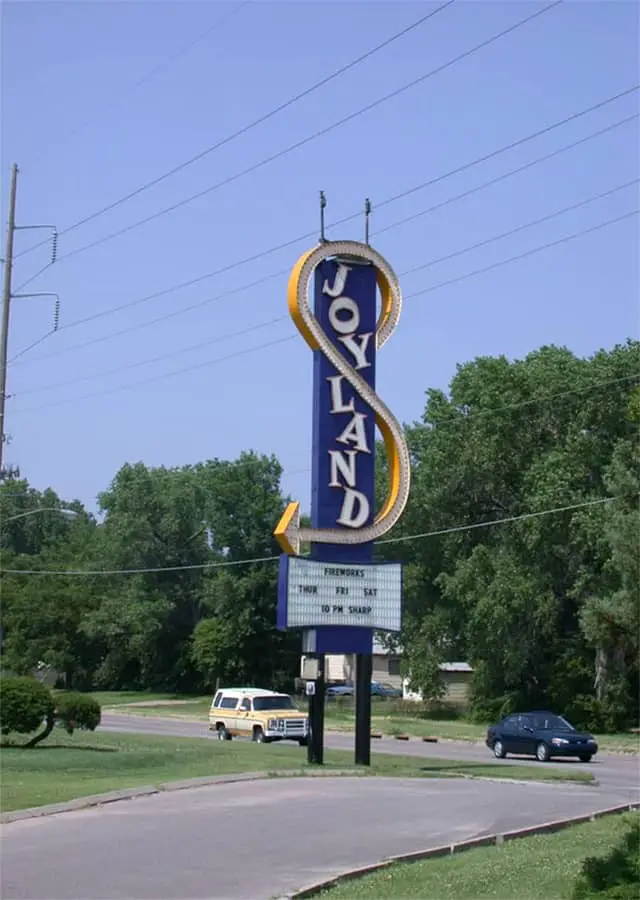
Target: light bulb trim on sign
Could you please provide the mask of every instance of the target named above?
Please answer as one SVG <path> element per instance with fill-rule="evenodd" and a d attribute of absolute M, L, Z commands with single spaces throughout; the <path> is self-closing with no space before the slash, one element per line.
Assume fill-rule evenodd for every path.
<path fill-rule="evenodd" d="M 356 529 L 336 528 L 321 529 L 300 527 L 300 505 L 297 501 L 288 504 L 273 534 L 285 553 L 298 556 L 302 542 L 354 545 L 371 542 L 383 536 L 396 524 L 407 504 L 410 488 L 410 457 L 403 428 L 388 407 L 335 346 L 326 334 L 312 311 L 309 295 L 310 280 L 318 265 L 329 258 L 337 258 L 346 262 L 352 258 L 360 264 L 364 261 L 374 266 L 382 300 L 380 313 L 376 327 L 376 350 L 383 346 L 397 327 L 402 307 L 402 294 L 398 278 L 389 263 L 375 250 L 366 243 L 346 241 L 324 241 L 302 255 L 292 270 L 288 286 L 288 308 L 293 321 L 310 348 L 323 353 L 339 374 L 343 376 L 362 400 L 374 411 L 376 424 L 383 437 L 389 471 L 389 486 L 386 499 L 373 524 Z"/>

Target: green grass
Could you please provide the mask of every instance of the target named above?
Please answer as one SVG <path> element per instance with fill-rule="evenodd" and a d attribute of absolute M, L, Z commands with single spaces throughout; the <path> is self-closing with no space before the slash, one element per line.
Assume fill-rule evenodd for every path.
<path fill-rule="evenodd" d="M 456 718 L 431 718 L 423 714 L 411 714 L 412 708 L 400 702 L 372 698 L 372 730 L 386 735 L 406 734 L 415 737 L 436 737 L 442 740 L 453 740 L 484 743 L 487 726 Z M 174 718 L 198 721 L 207 721 L 211 700 L 210 696 L 189 698 L 174 694 L 149 694 L 130 692 L 99 692 L 93 694 L 106 711 L 111 709 L 142 716 Z M 329 700 L 326 706 L 326 730 L 354 731 L 354 712 L 352 699 Z M 600 750 L 640 753 L 640 734 L 628 733 L 596 735 Z M 146 706 L 131 706 L 144 700 Z M 306 709 L 306 703 L 303 699 L 298 705 Z"/>
<path fill-rule="evenodd" d="M 118 789 L 143 786 L 196 777 L 245 772 L 273 772 L 283 770 L 308 770 L 305 750 L 296 746 L 266 745 L 238 741 L 224 742 L 200 738 L 181 738 L 127 734 L 75 732 L 71 737 L 58 730 L 48 741 L 30 750 L 15 745 L 3 747 L 0 779 L 2 810 L 7 811 L 54 803 Z M 496 766 L 478 763 L 377 754 L 367 774 L 403 777 L 454 777 L 458 776 L 497 777 Z M 501 778 L 590 782 L 594 779 L 589 773 L 566 769 L 535 766 L 510 766 L 506 763 L 498 772 Z M 364 771 L 354 767 L 352 753 L 345 751 L 325 751 L 325 769 Z"/>
<path fill-rule="evenodd" d="M 172 705 L 177 702 L 188 706 L 191 700 L 199 700 L 204 702 L 204 698 L 200 694 L 192 698 L 182 694 L 154 692 L 114 691 L 96 691 L 90 693 L 104 708 L 111 707 L 118 707 L 140 702 L 149 703 L 155 703 L 162 705 L 168 702 Z M 212 698 L 208 698 L 209 705 Z"/>
<path fill-rule="evenodd" d="M 588 856 L 605 856 L 624 834 L 632 814 L 598 819 L 585 825 L 573 826 L 554 834 L 539 835 L 506 842 L 503 846 L 473 849 L 453 856 L 410 863 L 399 863 L 362 878 L 346 882 L 317 894 L 327 900 L 377 900 L 381 898 L 436 898 L 440 900 L 514 900 L 558 900 L 570 897 L 583 860 Z"/>
<path fill-rule="evenodd" d="M 161 701 L 150 702 L 150 705 L 138 706 L 125 703 L 115 703 L 105 702 L 102 708 L 104 712 L 111 712 L 119 714 L 132 714 L 137 716 L 171 718 L 185 719 L 202 722 L 207 722 L 212 698 L 199 699 L 195 697 L 193 700 L 181 702 L 177 701 L 169 703 Z"/>

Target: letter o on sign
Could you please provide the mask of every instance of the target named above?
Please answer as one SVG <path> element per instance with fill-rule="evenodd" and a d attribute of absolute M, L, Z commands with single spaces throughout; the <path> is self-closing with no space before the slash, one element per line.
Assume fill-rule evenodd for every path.
<path fill-rule="evenodd" d="M 360 316 L 359 309 L 355 301 L 348 297 L 343 297 L 335 298 L 330 305 L 328 314 L 330 322 L 335 331 L 344 335 L 353 333 L 358 329 L 360 322 Z M 341 312 L 347 312 L 350 318 L 344 319 L 340 319 L 337 314 Z"/>

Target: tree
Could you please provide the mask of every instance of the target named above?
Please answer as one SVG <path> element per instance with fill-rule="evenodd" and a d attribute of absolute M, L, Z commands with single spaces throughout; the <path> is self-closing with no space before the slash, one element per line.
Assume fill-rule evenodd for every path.
<path fill-rule="evenodd" d="M 636 434 L 625 413 L 640 370 L 640 343 L 630 342 L 581 360 L 565 348 L 545 347 L 514 363 L 504 358 L 481 358 L 459 366 L 448 392 L 429 390 L 423 419 L 406 429 L 413 463 L 412 492 L 407 512 L 391 536 L 401 541 L 379 548 L 382 557 L 404 559 L 407 573 L 402 643 L 416 673 L 429 689 L 438 659 L 468 659 L 474 667 L 475 704 L 486 712 L 517 703 L 547 702 L 565 706 L 573 694 L 591 691 L 589 671 L 596 652 L 582 625 L 581 611 L 588 593 L 593 593 L 617 557 L 629 568 L 635 519 L 617 523 L 618 547 L 615 551 L 604 524 L 615 503 L 517 520 L 528 513 L 610 498 L 621 487 L 613 484 L 610 467 Z M 431 532 L 449 532 L 421 539 L 411 537 Z M 384 485 L 384 464 L 378 468 Z M 638 609 L 630 600 L 624 609 Z M 504 525 L 490 525 L 497 520 L 508 520 Z M 618 596 L 615 608 L 624 606 Z"/>
<path fill-rule="evenodd" d="M 82 618 L 93 606 L 93 594 L 88 583 L 79 579 L 36 574 L 47 569 L 68 568 L 72 570 L 81 568 L 89 558 L 97 524 L 78 502 L 63 505 L 77 512 L 73 522 L 54 512 L 34 513 L 11 521 L 11 517 L 29 510 L 42 509 L 60 509 L 64 507 L 53 491 L 38 492 L 28 487 L 27 481 L 9 481 L 0 486 L 0 532 L 2 540 L 2 569 L 24 570 L 25 575 L 2 573 L 2 604 L 0 611 L 2 630 L 2 649 L 4 664 L 18 674 L 29 674 L 44 665 L 64 674 L 68 687 L 77 681 L 82 686 L 87 686 L 92 666 L 90 650 L 79 629 Z"/>
<path fill-rule="evenodd" d="M 595 651 L 595 670 L 594 685 L 597 699 L 611 710 L 611 727 L 621 725 L 638 715 L 638 686 L 640 643 L 640 559 L 638 555 L 638 543 L 640 536 L 640 450 L 637 439 L 622 438 L 616 443 L 611 462 L 606 471 L 605 482 L 610 492 L 617 500 L 604 511 L 601 542 L 605 557 L 599 577 L 591 581 L 594 591 L 586 597 L 580 612 L 580 625 L 587 642 Z M 629 400 L 628 419 L 636 425 L 640 420 L 636 391 Z"/>
<path fill-rule="evenodd" d="M 98 649 L 100 664 L 95 676 L 101 686 L 191 690 L 210 684 L 218 677 L 250 677 L 271 680 L 277 676 L 286 639 L 275 629 L 276 565 L 277 547 L 271 533 L 285 505 L 279 486 L 281 467 L 275 458 L 245 452 L 235 461 L 212 460 L 178 469 L 149 469 L 141 464 L 123 466 L 99 501 L 106 514 L 97 545 L 103 568 L 114 570 L 127 569 L 130 573 L 103 581 L 102 596 L 97 608 L 86 618 L 83 629 Z M 274 563 L 256 567 L 251 560 L 274 556 Z M 291 657 L 286 657 L 283 667 L 289 671 Z"/>

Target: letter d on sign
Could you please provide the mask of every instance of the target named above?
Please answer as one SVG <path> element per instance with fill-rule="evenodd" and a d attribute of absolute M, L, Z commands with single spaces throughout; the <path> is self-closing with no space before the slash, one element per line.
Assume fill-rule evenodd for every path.
<path fill-rule="evenodd" d="M 339 518 L 337 520 L 337 524 L 354 529 L 362 527 L 368 520 L 370 512 L 370 507 L 369 502 L 365 494 L 352 488 L 347 487 L 344 491 L 344 498 Z"/>

